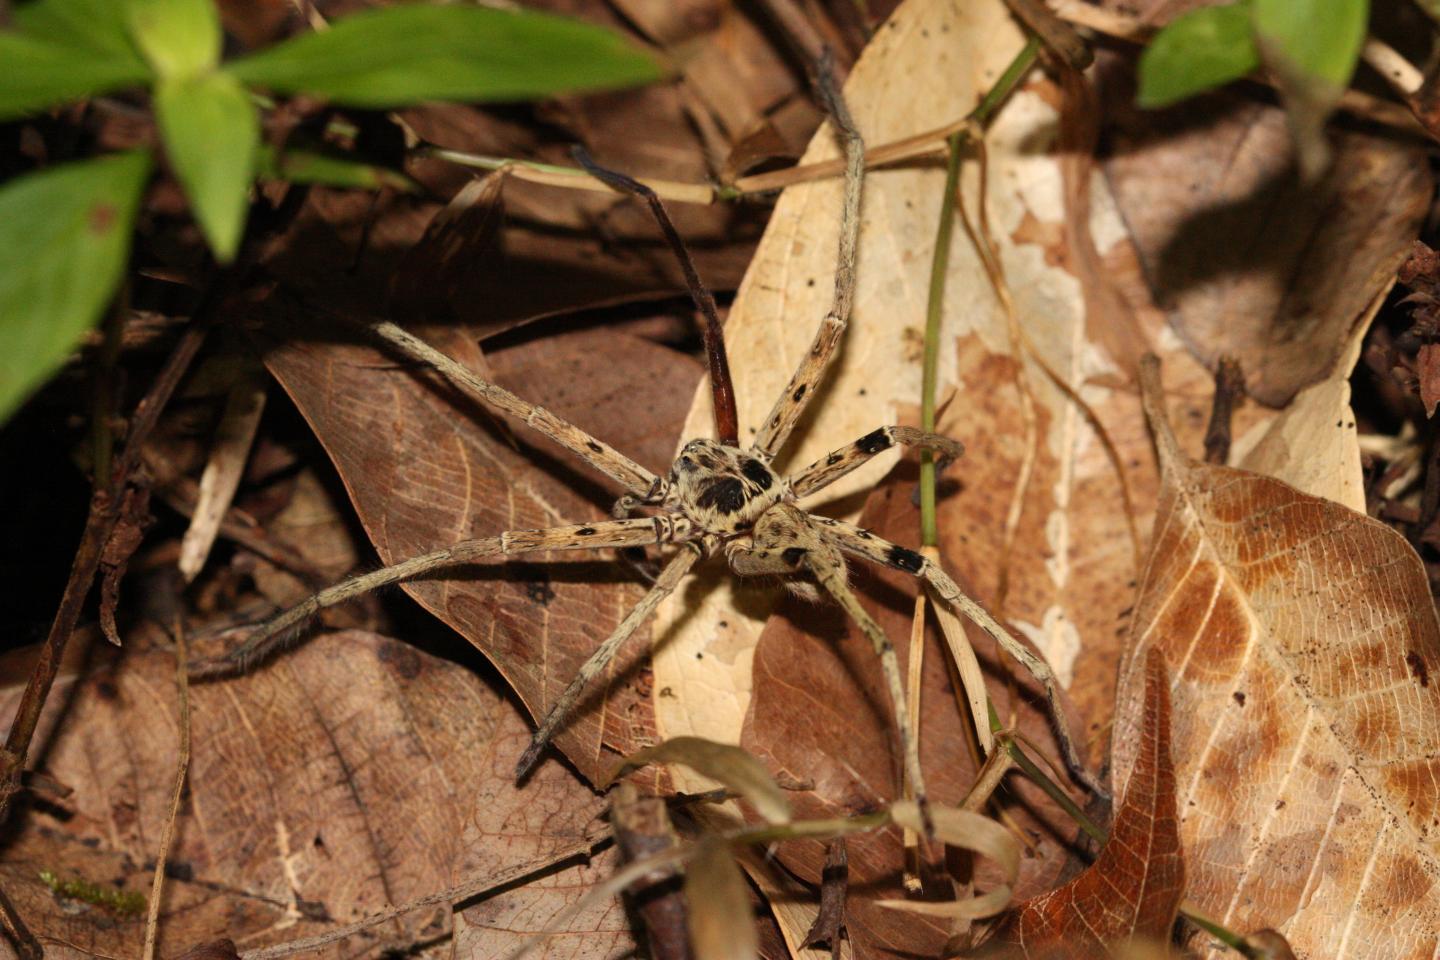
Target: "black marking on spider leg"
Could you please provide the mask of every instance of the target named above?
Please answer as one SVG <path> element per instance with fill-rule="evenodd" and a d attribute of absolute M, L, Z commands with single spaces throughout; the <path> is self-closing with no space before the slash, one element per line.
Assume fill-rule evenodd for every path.
<path fill-rule="evenodd" d="M 577 536 L 590 536 L 596 533 L 594 528 L 590 527 L 581 527 L 575 531 Z"/>
<path fill-rule="evenodd" d="M 876 454 L 893 446 L 893 441 L 885 428 L 879 428 L 856 441 L 857 448 L 868 454 Z"/>
<path fill-rule="evenodd" d="M 827 466 L 832 466 L 840 462 L 843 458 L 843 453 L 835 452 L 827 456 L 826 463 Z"/>
<path fill-rule="evenodd" d="M 723 477 L 712 482 L 703 489 L 696 499 L 697 505 L 709 509 L 714 509 L 723 514 L 736 514 L 744 507 L 748 500 L 742 482 L 736 477 Z"/>
<path fill-rule="evenodd" d="M 792 401 L 798 403 L 803 399 L 807 389 L 807 385 L 802 384 L 792 393 Z"/>
<path fill-rule="evenodd" d="M 598 443 L 592 440 L 593 441 L 587 441 L 587 447 L 593 452 L 600 453 L 604 450 Z"/>
<path fill-rule="evenodd" d="M 887 561 L 892 565 L 913 574 L 918 574 L 926 562 L 924 557 L 916 552 L 900 546 L 894 546 L 887 552 Z"/>
<path fill-rule="evenodd" d="M 770 470 L 757 460 L 750 458 L 743 458 L 741 465 L 741 473 L 762 491 L 770 489 L 772 482 L 772 475 Z"/>
<path fill-rule="evenodd" d="M 806 548 L 796 547 L 791 547 L 782 551 L 782 558 L 788 565 L 795 566 L 799 564 L 807 552 Z"/>

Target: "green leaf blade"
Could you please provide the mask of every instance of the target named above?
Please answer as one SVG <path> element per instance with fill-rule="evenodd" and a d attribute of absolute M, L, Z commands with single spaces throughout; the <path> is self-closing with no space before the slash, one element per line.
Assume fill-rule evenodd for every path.
<path fill-rule="evenodd" d="M 126 61 L 142 71 L 149 73 L 131 39 L 127 19 L 128 4 L 114 0 L 33 0 L 13 8 L 12 16 L 17 29 L 34 38 L 69 47 L 86 49 L 113 59 Z"/>
<path fill-rule="evenodd" d="M 212 0 L 124 0 L 127 7 L 129 27 L 136 44 L 161 77 L 180 77 L 193 76 L 211 69 L 219 63 L 223 37 L 217 8 Z"/>
<path fill-rule="evenodd" d="M 1259 55 L 1253 39 L 1249 4 L 1234 4 L 1199 9 L 1175 19 L 1157 34 L 1140 59 L 1138 104 L 1145 108 L 1165 107 L 1243 77 L 1259 66 Z"/>
<path fill-rule="evenodd" d="M 563 92 L 625 87 L 659 79 L 663 72 L 656 60 L 614 33 L 584 23 L 530 11 L 504 11 L 483 7 L 414 3 L 366 11 L 341 19 L 328 31 L 307 34 L 228 65 L 241 81 L 285 94 L 304 93 L 324 96 L 337 103 L 367 108 L 394 108 L 429 100 L 480 101 L 527 99 Z"/>
<path fill-rule="evenodd" d="M 1329 84 L 1339 91 L 1348 86 L 1356 66 L 1367 29 L 1369 10 L 1368 0 L 1254 0 L 1253 11 L 1254 29 L 1267 58 L 1282 60 L 1286 67 L 1297 70 L 1309 77 Z"/>
<path fill-rule="evenodd" d="M 135 216 L 150 167 L 147 153 L 134 152 L 75 163 L 18 178 L 0 187 L 0 249 L 24 252 L 12 258 L 0 275 L 0 421 L 7 419 L 27 396 L 57 368 L 110 302 L 126 266 Z"/>
<path fill-rule="evenodd" d="M 248 209 L 250 183 L 259 141 L 259 116 L 247 91 L 232 77 L 222 72 L 164 80 L 157 86 L 153 103 L 169 159 L 187 195 L 193 212 L 218 260 L 230 262 L 239 248 Z"/>
<path fill-rule="evenodd" d="M 256 175 L 261 178 L 299 184 L 314 184 L 345 188 L 375 190 L 387 187 L 409 193 L 419 192 L 418 185 L 400 172 L 381 166 L 337 155 L 327 151 L 288 147 L 278 155 L 267 145 L 262 144 L 256 159 Z"/>
<path fill-rule="evenodd" d="M 124 87 L 142 84 L 149 79 L 149 71 L 138 58 L 106 55 L 90 49 L 68 46 L 18 33 L 0 32 L 0 73 L 5 79 L 0 84 L 0 120 L 14 119 L 64 102 L 81 99 Z"/>

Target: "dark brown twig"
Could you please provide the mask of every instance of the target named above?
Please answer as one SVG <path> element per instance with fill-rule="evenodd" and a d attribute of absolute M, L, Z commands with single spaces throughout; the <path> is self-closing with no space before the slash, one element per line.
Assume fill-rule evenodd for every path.
<path fill-rule="evenodd" d="M 691 954 L 686 907 L 682 884 L 676 875 L 662 873 L 646 886 L 637 885 L 628 896 L 644 925 L 650 954 L 656 960 L 689 960 Z M 614 790 L 610 821 L 625 863 L 639 861 L 668 849 L 676 844 L 678 839 L 668 816 L 665 799 L 657 797 L 641 797 L 631 783 L 622 783 Z"/>
<path fill-rule="evenodd" d="M 1220 358 L 1215 375 L 1215 387 L 1210 418 L 1204 440 L 1205 462 L 1224 465 L 1227 461 L 1232 440 L 1231 427 L 1234 410 L 1246 395 L 1243 371 L 1237 358 L 1227 355 Z"/>
<path fill-rule="evenodd" d="M 738 414 L 723 336 L 723 331 L 714 298 L 699 276 L 689 251 L 654 190 L 630 177 L 598 165 L 580 145 L 571 150 L 577 162 L 592 176 L 618 191 L 641 198 L 647 203 L 665 238 L 682 268 L 690 295 L 703 317 L 701 329 L 710 373 L 717 440 L 731 446 L 739 446 Z"/>
<path fill-rule="evenodd" d="M 151 387 L 135 409 L 123 452 L 109 479 L 96 476 L 96 487 L 85 526 L 57 612 L 16 712 L 0 757 L 0 825 L 7 819 L 42 710 L 62 660 L 63 653 L 102 560 L 105 549 L 122 517 L 126 494 L 146 440 L 205 339 L 216 307 L 224 298 L 220 288 L 230 289 L 223 281 L 213 286 Z"/>
<path fill-rule="evenodd" d="M 43 956 L 43 949 L 21 918 L 6 894 L 0 888 L 0 930 L 11 944 L 21 960 L 40 960 Z"/>
<path fill-rule="evenodd" d="M 817 916 L 801 945 L 802 949 L 822 944 L 829 944 L 832 960 L 839 960 L 842 950 L 842 942 L 845 935 L 845 908 L 848 889 L 848 858 L 843 835 L 830 841 L 822 874 L 820 908 Z"/>

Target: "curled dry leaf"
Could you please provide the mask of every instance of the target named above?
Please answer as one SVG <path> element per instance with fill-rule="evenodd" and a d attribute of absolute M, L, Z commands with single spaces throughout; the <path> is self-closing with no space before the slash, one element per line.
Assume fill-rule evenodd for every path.
<path fill-rule="evenodd" d="M 1267 477 L 1196 462 L 1181 454 L 1165 419 L 1157 373 L 1145 390 L 1164 463 L 1165 487 L 1122 676 L 1113 743 L 1116 785 L 1132 779 L 1143 714 L 1136 677 L 1153 648 L 1174 664 L 1175 748 L 1182 839 L 1189 854 L 1190 901 L 1230 929 L 1276 928 L 1302 957 L 1406 959 L 1434 956 L 1440 925 L 1440 858 L 1436 848 L 1440 741 L 1440 629 L 1421 561 L 1407 543 L 1386 525 Z"/>
<path fill-rule="evenodd" d="M 517 442 L 486 413 L 371 348 L 327 334 L 353 338 L 354 332 L 318 329 L 316 319 L 293 310 L 271 329 L 290 341 L 267 352 L 265 362 L 296 403 L 333 460 L 384 563 L 392 563 L 467 538 L 602 516 L 617 493 L 587 474 L 556 448 L 529 447 L 546 441 L 523 436 Z M 546 558 L 469 567 L 444 578 L 407 584 L 403 589 L 485 652 L 534 713 L 553 703 L 583 662 L 642 594 L 627 571 L 608 556 Z M 654 470 L 668 463 L 683 405 L 699 375 L 694 361 L 644 340 L 591 329 L 506 349 L 489 358 L 498 381 L 612 443 Z M 611 675 L 626 682 L 596 685 L 557 742 L 587 778 L 600 783 L 619 759 L 649 742 L 652 723 L 649 700 L 633 688 L 635 658 L 627 658 Z"/>
<path fill-rule="evenodd" d="M 1016 836 L 994 819 L 967 810 L 935 806 L 931 811 L 936 837 L 948 846 L 971 851 L 987 858 L 1000 867 L 1003 884 L 979 896 L 966 900 L 934 902 L 903 900 L 880 900 L 877 904 L 889 908 L 937 917 L 974 919 L 991 916 L 1008 907 L 1013 886 L 1018 878 L 1021 846 Z M 917 832 L 923 832 L 924 826 L 918 805 L 910 800 L 892 804 L 891 812 L 897 824 Z"/>
<path fill-rule="evenodd" d="M 783 792 L 761 762 L 752 754 L 738 747 L 695 737 L 678 737 L 641 750 L 627 758 L 607 781 L 612 782 L 629 771 L 651 764 L 683 764 L 698 773 L 722 784 L 747 799 L 763 818 L 774 825 L 788 823 L 791 817 L 790 806 Z"/>
<path fill-rule="evenodd" d="M 466 669 L 377 634 L 349 631 L 319 637 L 254 676 L 191 687 L 193 751 L 186 805 L 182 806 L 160 917 L 160 956 L 224 935 L 249 949 L 312 935 L 477 875 L 491 875 L 571 844 L 595 828 L 604 802 L 560 764 L 545 765 L 523 791 L 508 776 L 530 733 L 517 707 Z M 59 901 L 38 879 L 39 872 L 147 893 L 169 802 L 177 739 L 174 717 L 174 656 L 131 636 L 124 660 L 94 668 L 49 707 L 43 770 L 73 788 L 62 808 L 35 806 L 16 824 L 0 862 L 0 881 L 54 957 L 139 957 L 145 911 L 123 916 L 89 904 Z M 470 907 L 484 916 L 492 944 L 579 900 L 584 888 L 609 871 L 605 857 L 589 867 L 573 867 L 530 885 L 510 888 Z M 428 940 L 445 932 L 450 911 L 442 906 L 416 911 L 309 956 L 344 957 Z M 617 952 L 629 943 L 626 920 L 607 906 L 574 918 L 570 943 L 587 936 Z"/>
<path fill-rule="evenodd" d="M 1360 132 L 1339 130 L 1332 133 L 1333 163 L 1323 178 L 1308 186 L 1297 176 L 1284 110 L 1234 93 L 1216 93 L 1169 111 L 1144 112 L 1135 107 L 1131 66 L 1111 59 L 1104 74 L 1111 147 L 1103 167 L 1120 212 L 1138 246 L 1151 292 L 1189 348 L 1212 367 L 1224 353 L 1243 358 L 1249 397 L 1281 408 L 1302 388 L 1332 375 L 1352 331 L 1403 261 L 1429 207 L 1433 186 L 1421 145 Z M 1126 11 L 1155 14 L 1171 4 L 1149 0 Z"/>
<path fill-rule="evenodd" d="M 1147 655 L 1143 674 L 1128 678 L 1144 684 L 1133 768 L 1107 840 L 1095 862 L 1063 887 L 1018 905 L 998 923 L 986 945 L 984 955 L 1029 960 L 1102 960 L 1116 955 L 1132 941 L 1167 942 L 1185 889 L 1185 864 L 1180 842 L 1176 805 L 1176 779 L 1171 754 L 1171 715 L 1168 674 L 1163 653 L 1153 647 Z"/>

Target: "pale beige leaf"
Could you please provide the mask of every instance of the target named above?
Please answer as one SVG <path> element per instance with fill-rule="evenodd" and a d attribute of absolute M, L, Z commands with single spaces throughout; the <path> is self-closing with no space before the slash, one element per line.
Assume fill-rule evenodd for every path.
<path fill-rule="evenodd" d="M 1440 759 L 1440 685 L 1431 682 L 1440 666 L 1440 630 L 1423 565 L 1408 544 L 1389 527 L 1328 500 L 1310 496 L 1272 478 L 1192 461 L 1179 452 L 1157 413 L 1156 430 L 1166 455 L 1165 487 L 1122 675 L 1113 742 L 1116 784 L 1122 790 L 1133 768 L 1139 718 L 1138 675 L 1150 647 L 1160 648 L 1173 666 L 1174 753 L 1191 903 L 1232 930 L 1276 928 L 1301 955 L 1335 960 L 1432 958 L 1440 947 Z"/>
<path fill-rule="evenodd" d="M 953 394 L 939 428 L 970 448 L 947 474 L 958 490 L 941 501 L 944 563 L 989 604 L 996 599 L 1002 557 L 1009 555 L 1010 596 L 1002 613 L 1051 660 L 1064 683 L 1081 674 L 1096 680 L 1076 697 L 1102 725 L 1108 713 L 1119 642 L 1115 624 L 1133 600 L 1134 553 L 1115 468 L 1086 416 L 1017 341 L 974 248 L 957 229 L 950 266 L 939 360 L 942 396 Z M 1038 72 L 1000 111 L 988 139 L 991 222 L 1018 313 L 1019 330 L 1110 430 L 1141 518 L 1150 515 L 1156 488 L 1137 402 L 1105 331 L 1115 327 L 1106 298 L 1089 296 L 1089 287 L 1115 276 L 1144 295 L 1134 253 L 1103 181 L 1087 168 L 1067 167 L 1059 137 L 1061 92 Z M 826 385 L 778 464 L 783 470 L 800 466 L 886 423 L 912 420 L 919 399 L 921 339 L 933 241 L 944 179 L 941 167 L 913 164 L 866 175 L 855 312 Z M 851 72 L 845 93 L 860 130 L 871 144 L 893 141 L 953 122 L 968 113 L 1023 45 L 1024 38 L 1001 1 L 908 0 L 877 35 Z M 809 344 L 830 300 L 842 185 L 833 180 L 790 187 L 782 196 L 725 326 L 744 439 L 749 438 Z M 750 703 L 754 649 L 773 600 L 712 567 L 662 608 L 656 619 L 655 704 L 659 733 L 737 742 Z M 1211 378 L 1168 330 L 1158 310 L 1140 313 L 1138 333 L 1183 371 L 1195 410 L 1208 408 Z M 804 505 L 842 516 L 858 511 L 857 493 L 875 485 L 896 460 L 892 451 Z M 682 437 L 711 432 L 708 387 L 701 386 Z M 838 149 L 827 127 L 811 143 L 806 162 L 836 157 Z M 1095 261 L 1082 269 L 1076 249 L 1087 226 Z M 1029 443 L 1021 377 L 1031 395 L 1036 443 Z M 1091 191 L 1086 209 L 1070 203 L 1082 183 Z M 974 215 L 974 165 L 965 178 Z M 1030 481 L 1016 492 L 1028 460 Z"/>
<path fill-rule="evenodd" d="M 758 954 L 758 940 L 749 893 L 744 876 L 727 845 L 721 840 L 709 840 L 700 844 L 685 866 L 685 888 L 692 950 L 697 960 L 753 960 Z"/>

